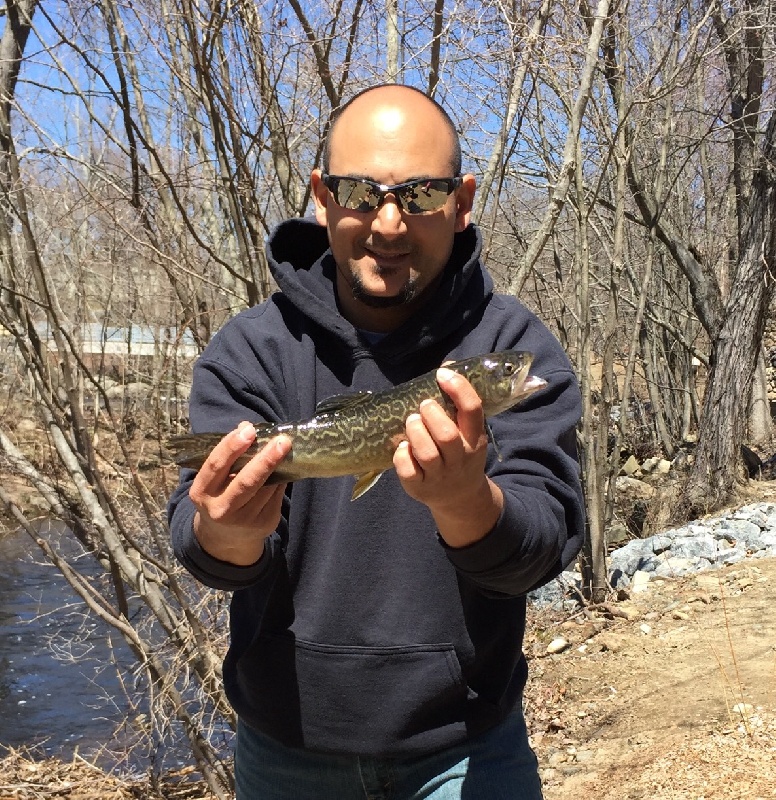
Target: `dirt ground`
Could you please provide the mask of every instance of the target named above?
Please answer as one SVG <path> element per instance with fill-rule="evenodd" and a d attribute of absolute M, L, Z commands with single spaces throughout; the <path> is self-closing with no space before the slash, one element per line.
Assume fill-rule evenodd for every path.
<path fill-rule="evenodd" d="M 647 590 L 594 610 L 564 614 L 533 611 L 527 648 L 531 675 L 526 708 L 533 745 L 539 757 L 546 800 L 587 796 L 602 800 L 770 800 L 776 797 L 776 619 L 773 612 L 776 595 L 776 559 L 753 559 L 716 571 L 650 583 Z"/>

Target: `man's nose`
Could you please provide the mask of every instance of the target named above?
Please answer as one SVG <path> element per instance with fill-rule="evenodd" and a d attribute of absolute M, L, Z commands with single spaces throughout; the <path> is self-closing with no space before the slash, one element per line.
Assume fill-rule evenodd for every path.
<path fill-rule="evenodd" d="M 372 226 L 375 231 L 385 235 L 397 235 L 406 232 L 406 225 L 402 211 L 393 195 L 387 194 L 378 208 L 375 215 Z"/>

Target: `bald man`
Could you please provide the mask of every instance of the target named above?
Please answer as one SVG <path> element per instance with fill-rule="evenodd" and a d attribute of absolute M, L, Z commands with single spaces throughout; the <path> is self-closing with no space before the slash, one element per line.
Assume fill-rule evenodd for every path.
<path fill-rule="evenodd" d="M 189 416 L 194 432 L 230 430 L 197 473 L 186 469 L 168 507 L 175 554 L 192 573 L 209 586 L 232 591 L 230 648 L 224 663 L 225 688 L 238 716 L 235 774 L 238 800 L 453 799 L 541 799 L 537 762 L 528 742 L 521 702 L 528 669 L 521 649 L 528 591 L 552 579 L 572 561 L 582 545 L 585 518 L 574 442 L 581 401 L 571 366 L 555 338 L 518 300 L 494 293 L 492 280 L 480 260 L 481 236 L 469 220 L 477 181 L 462 170 L 458 132 L 444 109 L 416 89 L 384 84 L 359 93 L 335 114 L 324 150 L 323 165 L 310 176 L 316 220 L 289 219 L 272 233 L 266 253 L 280 292 L 235 317 L 218 333 L 195 366 Z M 432 400 L 406 420 L 406 439 L 394 454 L 394 467 L 354 503 L 352 477 L 266 486 L 267 478 L 292 449 L 288 436 L 276 437 L 235 475 L 231 466 L 254 442 L 254 423 L 310 418 L 319 402 L 337 394 L 388 389 L 452 360 L 511 348 L 534 353 L 532 372 L 548 381 L 546 388 L 491 421 L 498 457 L 486 436 L 481 400 L 465 378 L 441 367 L 436 378 L 457 409 L 453 420 Z"/>

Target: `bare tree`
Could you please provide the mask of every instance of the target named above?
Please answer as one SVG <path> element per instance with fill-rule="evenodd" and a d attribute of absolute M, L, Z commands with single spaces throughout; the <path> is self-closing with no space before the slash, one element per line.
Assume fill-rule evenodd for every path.
<path fill-rule="evenodd" d="M 28 487 L 47 514 L 62 520 L 103 572 L 95 585 L 57 552 L 4 484 L 0 499 L 15 521 L 62 571 L 88 608 L 123 636 L 137 658 L 142 694 L 151 698 L 155 733 L 144 742 L 149 752 L 172 731 L 184 731 L 199 769 L 219 797 L 231 792 L 231 772 L 211 733 L 234 723 L 218 677 L 225 638 L 224 597 L 195 584 L 172 563 L 163 508 L 177 475 L 164 459 L 163 440 L 185 422 L 185 399 L 192 361 L 227 317 L 273 291 L 263 241 L 280 219 L 307 213 L 309 169 L 319 164 L 330 115 L 346 97 L 390 74 L 423 89 L 447 106 L 461 131 L 467 168 L 482 175 L 476 217 L 484 233 L 486 258 L 501 290 L 517 294 L 553 326 L 578 368 L 585 404 L 579 439 L 591 523 L 584 584 L 597 599 L 606 589 L 607 532 L 616 513 L 617 478 L 623 454 L 641 451 L 672 458 L 698 432 L 693 492 L 720 502 L 736 480 L 737 450 L 746 437 L 747 392 L 728 392 L 734 381 L 750 386 L 773 282 L 773 36 L 767 3 L 573 3 L 526 0 L 507 6 L 497 0 L 371 4 L 358 0 L 273 4 L 251 0 L 88 3 L 76 0 L 55 7 L 17 0 L 6 6 L 0 46 L 0 328 L 7 393 L 0 401 L 0 469 Z M 26 408 L 40 430 L 35 444 L 24 440 L 14 422 L 17 409 Z M 154 356 L 136 354 L 140 329 L 157 332 Z M 24 51 L 32 31 L 41 43 L 34 62 Z M 397 38 L 386 53 L 385 30 L 390 19 Z M 107 345 L 115 330 L 124 340 L 118 354 Z"/>
<path fill-rule="evenodd" d="M 767 175 L 773 131 L 769 124 L 763 138 L 757 135 L 763 88 L 764 38 L 768 20 L 767 10 L 758 4 L 732 8 L 726 17 L 720 5 L 712 2 L 695 27 L 697 41 L 710 17 L 725 51 L 729 77 L 733 139 L 731 177 L 735 185 L 736 208 L 731 257 L 725 268 L 730 271 L 729 292 L 725 297 L 715 262 L 706 262 L 693 245 L 669 201 L 656 195 L 652 180 L 647 180 L 637 157 L 629 160 L 628 179 L 632 196 L 645 225 L 649 227 L 681 269 L 689 284 L 694 310 L 710 341 L 710 370 L 704 398 L 697 457 L 687 490 L 687 513 L 691 516 L 711 510 L 727 502 L 733 490 L 743 476 L 739 447 L 745 439 L 750 393 L 763 333 L 766 311 L 772 299 L 769 276 L 773 261 L 770 212 L 756 205 L 770 200 Z M 616 91 L 619 60 L 612 43 L 607 46 L 607 78 L 615 104 L 623 101 Z M 630 148 L 635 148 L 634 128 L 626 128 Z M 718 106 L 716 113 L 723 118 L 726 110 Z M 742 390 L 729 393 L 731 383 Z"/>
<path fill-rule="evenodd" d="M 705 391 L 697 454 L 687 491 L 690 512 L 699 513 L 724 504 L 742 478 L 740 446 L 746 437 L 753 379 L 762 356 L 761 347 L 767 313 L 772 304 L 776 271 L 776 234 L 774 169 L 776 149 L 776 111 L 771 111 L 763 133 L 759 132 L 763 111 L 765 40 L 769 36 L 770 6 L 746 1 L 740 8 L 727 14 L 719 5 L 710 4 L 716 29 L 725 52 L 731 101 L 730 115 L 733 132 L 733 176 L 736 206 L 736 235 L 733 240 L 730 287 L 721 312 L 714 320 L 708 384 Z M 732 384 L 738 391 L 729 391 Z"/>

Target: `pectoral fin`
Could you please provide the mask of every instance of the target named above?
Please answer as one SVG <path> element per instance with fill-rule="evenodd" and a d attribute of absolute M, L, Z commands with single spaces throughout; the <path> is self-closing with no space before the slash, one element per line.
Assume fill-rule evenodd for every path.
<path fill-rule="evenodd" d="M 375 485 L 383 473 L 385 471 L 373 471 L 357 476 L 357 480 L 352 493 L 351 502 L 359 498 Z"/>

